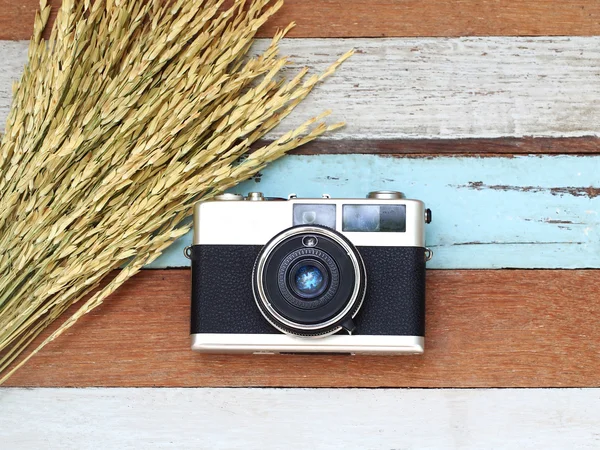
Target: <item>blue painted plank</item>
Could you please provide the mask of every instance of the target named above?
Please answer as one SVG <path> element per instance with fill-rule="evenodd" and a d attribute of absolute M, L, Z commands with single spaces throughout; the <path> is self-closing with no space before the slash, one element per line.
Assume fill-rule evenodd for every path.
<path fill-rule="evenodd" d="M 362 197 L 370 190 L 384 189 L 401 190 L 409 197 L 423 200 L 433 211 L 433 223 L 427 227 L 427 243 L 436 253 L 428 267 L 440 269 L 543 268 L 600 268 L 600 157 L 562 156 L 540 156 L 467 158 L 463 157 L 399 158 L 368 155 L 323 155 L 319 156 L 287 156 L 274 163 L 263 172 L 260 181 L 247 181 L 232 191 L 243 193 L 257 189 L 271 196 L 286 196 L 291 192 L 307 197 L 328 193 L 335 197 Z M 188 266 L 188 261 L 182 256 L 182 249 L 192 241 L 190 234 L 178 241 L 150 266 L 154 268 Z"/>

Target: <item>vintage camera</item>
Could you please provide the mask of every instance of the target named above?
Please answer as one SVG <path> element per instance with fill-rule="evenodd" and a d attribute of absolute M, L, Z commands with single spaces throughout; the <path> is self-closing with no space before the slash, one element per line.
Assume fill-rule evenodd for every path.
<path fill-rule="evenodd" d="M 361 199 L 302 198 L 292 194 L 288 199 L 267 198 L 257 191 L 247 195 L 225 194 L 195 205 L 193 246 L 186 248 L 186 254 L 192 261 L 192 294 L 191 327 L 192 349 L 201 352 L 282 353 L 311 352 L 387 354 L 422 353 L 424 348 L 425 316 L 425 266 L 432 253 L 425 246 L 425 224 L 431 221 L 431 213 L 420 200 L 406 200 L 400 192 L 376 191 Z"/>

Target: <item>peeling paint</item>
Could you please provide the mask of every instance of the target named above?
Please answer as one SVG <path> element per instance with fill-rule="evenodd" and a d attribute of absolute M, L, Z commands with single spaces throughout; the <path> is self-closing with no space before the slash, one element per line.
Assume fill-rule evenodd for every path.
<path fill-rule="evenodd" d="M 354 46 L 356 53 L 326 83 L 315 87 L 314 92 L 287 117 L 284 124 L 269 133 L 269 138 L 277 138 L 306 121 L 316 113 L 334 107 L 329 123 L 346 122 L 346 127 L 324 136 L 325 140 L 350 139 L 438 139 L 523 137 L 530 136 L 557 138 L 587 136 L 599 136 L 600 110 L 598 79 L 600 36 L 580 36 L 567 40 L 561 37 L 531 41 L 521 37 L 440 38 L 417 38 L 287 39 L 281 42 L 281 53 L 291 57 L 284 73 L 289 77 L 295 76 L 302 67 L 309 66 L 315 74 L 324 71 L 342 54 Z M 28 42 L 0 42 L 0 129 L 5 122 L 11 100 L 11 82 L 21 76 L 27 57 Z M 270 43 L 270 39 L 260 39 L 253 45 L 252 55 L 264 51 Z M 357 84 L 361 86 L 361 95 L 357 95 Z"/>
<path fill-rule="evenodd" d="M 560 220 L 550 219 L 546 219 L 541 221 L 542 222 L 550 224 L 566 224 L 577 225 L 581 225 L 584 223 L 580 222 L 575 222 L 568 220 Z"/>
<path fill-rule="evenodd" d="M 578 197 L 587 197 L 591 199 L 600 196 L 600 188 L 591 186 L 587 187 L 557 187 L 551 188 L 539 186 L 525 186 L 503 185 L 488 185 L 479 180 L 475 182 L 470 182 L 466 185 L 458 185 L 453 187 L 479 190 L 483 190 L 485 189 L 503 191 L 531 192 L 535 193 L 542 192 L 549 192 L 553 195 L 562 195 L 566 194 Z"/>
<path fill-rule="evenodd" d="M 451 244 L 454 246 L 462 246 L 485 245 L 555 245 L 560 244 L 577 245 L 581 245 L 585 242 L 574 242 L 570 241 L 556 242 L 543 242 L 535 241 L 513 242 L 505 242 L 497 241 L 485 242 L 474 241 L 470 242 L 464 242 Z M 437 246 L 433 245 L 429 247 L 435 248 Z"/>
<path fill-rule="evenodd" d="M 600 196 L 600 188 L 589 186 L 591 187 L 577 187 L 553 188 L 549 191 L 554 195 L 569 194 L 573 196 L 579 197 L 586 196 L 591 199 L 595 198 Z"/>
<path fill-rule="evenodd" d="M 582 222 L 576 222 L 569 220 L 560 220 L 547 218 L 541 219 L 524 218 L 521 220 L 523 220 L 527 222 L 532 222 L 532 221 L 541 223 L 545 223 L 555 225 L 566 225 L 564 224 L 573 225 L 583 225 L 586 223 Z"/>

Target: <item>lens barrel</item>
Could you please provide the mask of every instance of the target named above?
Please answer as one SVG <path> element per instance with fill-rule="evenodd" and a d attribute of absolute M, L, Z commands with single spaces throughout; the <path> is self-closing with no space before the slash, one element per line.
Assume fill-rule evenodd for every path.
<path fill-rule="evenodd" d="M 312 225 L 300 225 L 283 231 L 266 244 L 256 259 L 252 281 L 255 301 L 263 316 L 276 328 L 284 333 L 302 336 L 325 336 L 337 332 L 356 315 L 363 301 L 366 287 L 366 274 L 362 259 L 357 249 L 342 235 L 334 230 L 322 226 Z"/>

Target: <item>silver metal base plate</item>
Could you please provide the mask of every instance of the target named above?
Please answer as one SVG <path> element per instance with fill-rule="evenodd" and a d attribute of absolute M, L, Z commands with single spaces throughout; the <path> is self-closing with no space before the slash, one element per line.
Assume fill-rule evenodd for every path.
<path fill-rule="evenodd" d="M 207 353 L 246 353 L 265 354 L 288 353 L 320 353 L 363 354 L 421 354 L 424 350 L 424 337 L 418 336 L 366 336 L 335 335 L 322 338 L 306 338 L 290 336 L 285 334 L 204 334 L 191 334 L 191 348 L 196 351 Z"/>

